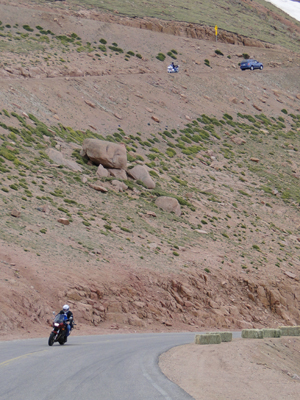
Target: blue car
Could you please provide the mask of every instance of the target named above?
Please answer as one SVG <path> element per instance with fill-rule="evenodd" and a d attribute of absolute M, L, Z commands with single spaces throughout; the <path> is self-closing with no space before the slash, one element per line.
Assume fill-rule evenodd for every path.
<path fill-rule="evenodd" d="M 250 69 L 251 70 L 258 69 L 262 70 L 264 65 L 256 60 L 250 59 L 247 60 L 243 61 L 240 64 L 241 71 L 242 70 Z"/>

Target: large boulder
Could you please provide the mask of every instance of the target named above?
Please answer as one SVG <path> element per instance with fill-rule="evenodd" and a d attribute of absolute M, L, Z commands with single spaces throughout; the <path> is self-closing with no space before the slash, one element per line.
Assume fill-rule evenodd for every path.
<path fill-rule="evenodd" d="M 101 164 L 105 167 L 109 168 L 126 169 L 127 165 L 127 158 L 126 149 L 125 145 L 121 144 L 112 143 L 107 141 L 103 141 L 98 139 L 86 139 L 83 141 L 82 148 L 80 154 L 82 156 L 86 156 L 94 163 L 98 165 Z"/>
<path fill-rule="evenodd" d="M 166 211 L 175 213 L 175 215 L 180 216 L 181 214 L 181 208 L 179 203 L 177 199 L 170 197 L 165 196 L 161 196 L 156 199 L 155 204 L 160 208 Z"/>
<path fill-rule="evenodd" d="M 153 189 L 155 188 L 155 184 L 150 175 L 145 167 L 140 165 L 136 165 L 135 167 L 129 170 L 127 170 L 127 174 L 133 178 L 133 179 L 142 181 L 148 189 Z"/>

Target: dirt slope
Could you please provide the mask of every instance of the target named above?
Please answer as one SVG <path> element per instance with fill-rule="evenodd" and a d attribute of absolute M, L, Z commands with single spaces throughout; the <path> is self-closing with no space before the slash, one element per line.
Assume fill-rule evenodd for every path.
<path fill-rule="evenodd" d="M 299 398 L 300 373 L 299 366 L 300 344 L 299 338 L 283 338 L 278 339 L 250 340 L 241 339 L 235 340 L 231 343 L 223 343 L 219 345 L 205 346 L 193 345 L 175 347 L 160 357 L 160 366 L 169 379 L 178 384 L 197 400 L 207 399 L 211 400 L 224 399 L 236 400 L 243 398 L 247 400 L 254 399 L 281 399 L 282 397 L 294 400 Z"/>

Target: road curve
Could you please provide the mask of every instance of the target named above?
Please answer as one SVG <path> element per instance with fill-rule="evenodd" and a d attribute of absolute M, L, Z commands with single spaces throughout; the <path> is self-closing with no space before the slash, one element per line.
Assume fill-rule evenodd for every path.
<path fill-rule="evenodd" d="M 163 375 L 158 366 L 158 358 L 160 354 L 175 346 L 194 342 L 195 333 L 178 333 L 156 334 L 144 334 L 109 335 L 95 336 L 70 336 L 68 343 L 63 346 L 55 343 L 52 347 L 48 347 L 48 338 L 41 339 L 19 340 L 8 342 L 0 342 L 0 400 L 37 400 L 64 399 L 87 400 L 91 399 L 114 400 L 185 400 L 193 398 Z M 241 333 L 234 333 L 234 337 L 239 337 Z"/>
<path fill-rule="evenodd" d="M 193 398 L 165 377 L 161 372 L 158 366 L 158 358 L 161 353 L 175 346 L 193 342 L 195 333 L 172 333 L 170 334 L 139 334 L 94 336 L 76 337 L 71 335 L 66 345 L 62 346 L 58 344 L 48 347 L 47 338 L 41 339 L 20 340 L 9 342 L 0 342 L 0 400 L 7 400 L 76 399 L 85 400 L 90 399 L 113 400 L 181 400 Z"/>

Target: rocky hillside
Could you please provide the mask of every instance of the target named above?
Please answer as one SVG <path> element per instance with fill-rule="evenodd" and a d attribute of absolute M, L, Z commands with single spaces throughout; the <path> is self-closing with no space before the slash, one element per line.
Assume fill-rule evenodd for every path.
<path fill-rule="evenodd" d="M 154 330 L 185 330 L 271 326 L 300 323 L 299 250 L 300 245 L 299 192 L 300 165 L 297 154 L 300 147 L 300 86 L 296 77 L 300 62 L 298 54 L 269 45 L 265 47 L 246 47 L 177 36 L 55 12 L 50 9 L 19 8 L 1 5 L 0 102 L 0 203 L 0 245 L 1 290 L 0 333 L 5 336 L 12 329 L 21 334 L 47 334 L 51 313 L 66 302 L 70 303 L 82 332 L 92 325 L 98 333 L 104 328 Z M 127 167 L 122 171 L 102 169 L 81 152 L 83 141 L 88 138 L 108 141 L 126 149 Z M 263 71 L 240 71 L 239 62 L 248 56 L 260 59 L 264 64 Z M 167 74 L 166 68 L 172 59 L 181 66 L 179 74 Z M 132 173 L 142 166 L 147 172 L 151 185 Z"/>

